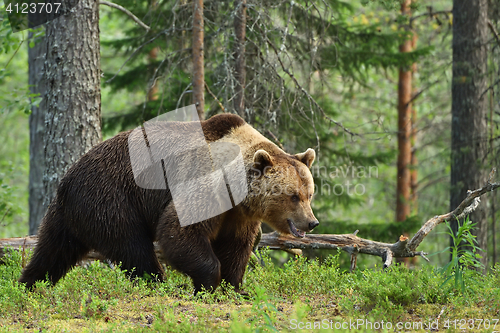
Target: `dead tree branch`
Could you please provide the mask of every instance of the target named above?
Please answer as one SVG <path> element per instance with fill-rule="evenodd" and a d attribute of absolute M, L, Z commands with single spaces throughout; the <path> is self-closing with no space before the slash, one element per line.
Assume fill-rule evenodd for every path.
<path fill-rule="evenodd" d="M 135 21 L 135 22 L 148 31 L 150 30 L 150 27 L 144 23 L 137 17 L 135 15 L 125 8 L 115 3 L 107 1 L 101 0 L 99 2 L 99 4 L 106 5 L 110 7 L 115 8 L 121 11 L 127 15 Z"/>
<path fill-rule="evenodd" d="M 494 26 L 490 20 L 487 21 L 488 26 L 490 29 L 498 44 L 500 47 L 500 37 Z"/>
<path fill-rule="evenodd" d="M 401 236 L 398 242 L 391 244 L 364 239 L 356 236 L 357 232 L 353 234 L 333 235 L 335 234 L 321 235 L 311 234 L 301 238 L 275 233 L 263 234 L 258 247 L 268 247 L 272 249 L 340 249 L 351 254 L 351 272 L 355 267 L 358 253 L 362 253 L 381 257 L 384 263 L 384 268 L 389 266 L 392 262 L 392 258 L 396 258 L 420 256 L 429 261 L 424 251 L 415 251 L 426 236 L 438 225 L 444 222 L 462 218 L 475 210 L 478 206 L 480 202 L 480 196 L 488 192 L 490 192 L 500 187 L 500 183 L 492 183 L 491 181 L 496 171 L 497 170 L 493 169 L 485 186 L 479 189 L 473 191 L 469 191 L 466 197 L 455 210 L 446 214 L 436 216 L 428 220 L 412 238 Z"/>
<path fill-rule="evenodd" d="M 359 136 L 359 134 L 353 132 L 345 127 L 342 123 L 335 120 L 328 116 L 322 107 L 318 103 L 306 90 L 299 82 L 295 76 L 285 65 L 276 46 L 272 42 L 259 27 L 259 29 L 265 38 L 267 43 L 272 49 L 276 56 L 281 68 L 294 83 L 297 89 L 301 91 L 306 97 L 308 101 L 314 105 L 321 113 L 323 117 L 333 123 L 344 131 L 352 136 Z"/>

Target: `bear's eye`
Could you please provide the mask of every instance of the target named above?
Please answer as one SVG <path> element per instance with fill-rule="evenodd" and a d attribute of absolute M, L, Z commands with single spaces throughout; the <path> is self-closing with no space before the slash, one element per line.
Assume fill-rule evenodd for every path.
<path fill-rule="evenodd" d="M 299 202 L 300 200 L 299 196 L 297 195 L 292 195 L 291 199 L 293 203 L 294 202 Z"/>

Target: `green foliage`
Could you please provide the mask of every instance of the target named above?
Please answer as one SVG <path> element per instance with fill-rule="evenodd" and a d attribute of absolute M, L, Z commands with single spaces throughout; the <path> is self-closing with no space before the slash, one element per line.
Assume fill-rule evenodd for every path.
<path fill-rule="evenodd" d="M 235 332 L 271 332 L 289 330 L 292 318 L 298 321 L 317 321 L 325 318 L 342 321 L 359 319 L 401 321 L 426 321 L 435 317 L 444 306 L 448 309 L 441 320 L 474 316 L 481 318 L 494 317 L 500 310 L 498 284 L 500 280 L 500 267 L 495 267 L 488 275 L 481 277 L 481 284 L 467 285 L 465 292 L 458 294 L 452 289 L 441 288 L 440 271 L 429 266 L 412 271 L 400 266 L 395 266 L 385 270 L 378 268 L 357 271 L 354 275 L 340 270 L 337 256 L 331 256 L 321 263 L 303 258 L 292 260 L 282 267 L 272 265 L 268 250 L 260 252 L 264 265 L 248 270 L 242 289 L 248 291 L 250 298 L 245 299 L 235 293 L 226 285 L 212 294 L 203 292 L 198 298 L 192 295 L 193 288 L 190 279 L 167 268 L 165 281 L 160 283 L 145 279 L 129 280 L 121 269 L 98 262 L 94 262 L 85 267 L 76 267 L 54 287 L 44 282 L 37 283 L 33 291 L 27 291 L 16 282 L 21 272 L 21 266 L 26 260 L 20 251 L 8 250 L 0 267 L 0 328 L 15 330 L 31 329 L 48 331 L 73 330 L 94 331 L 98 330 L 121 331 L 152 330 L 163 332 L 186 332 L 230 329 Z"/>
<path fill-rule="evenodd" d="M 332 119 L 352 118 L 355 125 L 369 124 L 354 131 L 381 133 L 375 140 L 390 139 L 384 132 L 394 129 L 382 128 L 372 119 L 380 116 L 364 115 L 364 108 L 353 104 L 355 96 L 374 96 L 374 87 L 381 91 L 380 95 L 394 95 L 394 85 L 381 86 L 380 81 L 394 74 L 395 69 L 434 53 L 433 46 L 420 46 L 412 53 L 400 54 L 398 46 L 408 36 L 400 31 L 390 29 L 390 24 L 400 16 L 392 10 L 368 15 L 370 22 L 352 22 L 353 15 L 368 11 L 357 3 L 334 0 L 310 6 L 306 1 L 285 2 L 263 1 L 249 2 L 247 8 L 248 19 L 246 48 L 247 76 L 246 96 L 247 120 L 269 138 L 273 132 L 289 152 L 302 151 L 310 147 L 316 147 L 319 154 L 315 167 L 330 169 L 335 166 L 391 168 L 396 155 L 396 148 L 392 143 L 368 142 L 366 137 L 348 147 L 345 133 L 323 117 L 319 107 Z M 120 94 L 135 93 L 134 101 L 114 110 L 103 107 L 103 130 L 106 134 L 133 127 L 162 113 L 191 103 L 191 59 L 190 50 L 192 10 L 190 6 L 181 6 L 169 1 L 157 3 L 154 12 L 145 2 L 124 1 L 120 2 L 152 28 L 148 32 L 133 23 L 121 12 L 107 9 L 100 19 L 109 25 L 118 18 L 126 22 L 114 35 L 106 31 L 102 39 L 103 51 L 102 67 L 104 72 L 103 86 L 111 98 Z M 388 172 L 380 180 L 355 177 L 339 177 L 332 179 L 328 174 L 320 173 L 314 177 L 317 191 L 314 202 L 314 209 L 321 223 L 317 229 L 318 233 L 337 233 L 351 225 L 366 224 L 366 219 L 348 218 L 354 210 L 359 211 L 366 209 L 366 201 L 391 202 L 384 196 L 388 191 L 383 186 L 396 176 Z M 205 4 L 205 76 L 207 84 L 228 112 L 234 112 L 232 104 L 234 81 L 234 35 L 233 30 L 234 4 L 230 2 L 210 2 Z M 393 102 L 374 97 L 366 104 L 380 114 L 389 114 Z M 206 117 L 220 112 L 219 106 L 207 91 L 206 96 Z M 393 213 L 388 219 L 390 208 L 383 204 L 375 214 L 377 221 L 393 222 Z M 147 100 L 147 92 L 155 80 L 159 89 L 158 100 Z M 347 182 L 358 189 L 367 188 L 362 195 L 348 193 Z M 371 228 L 363 225 L 352 230 L 367 229 L 366 236 L 373 237 L 369 232 L 381 230 L 378 225 Z M 402 231 L 395 231 L 383 239 L 395 239 Z M 306 91 L 318 102 L 317 107 L 302 91 Z M 149 53 L 156 48 L 159 52 L 156 59 Z"/>
<path fill-rule="evenodd" d="M 6 113 L 0 113 L 0 123 L 2 123 L 2 129 L 0 129 L 0 140 L 3 144 L 0 147 L 0 154 L 3 158 L 0 161 L 0 238 L 21 236 L 27 233 L 27 203 L 28 193 L 27 189 L 28 183 L 27 170 L 28 172 L 29 149 L 28 133 L 24 130 L 27 126 L 27 115 L 16 112 L 8 112 Z"/>
<path fill-rule="evenodd" d="M 8 218 L 13 215 L 13 206 L 14 208 L 13 199 L 13 188 L 4 182 L 5 175 L 0 173 L 0 217 L 1 215 L 0 225 L 4 221 L 6 217 Z"/>
<path fill-rule="evenodd" d="M 32 30 L 32 37 L 28 39 L 28 31 L 13 33 L 8 20 L 7 13 L 4 9 L 4 3 L 0 1 L 0 126 L 0 157 L 0 238 L 20 236 L 27 233 L 28 225 L 27 221 L 28 211 L 27 201 L 28 197 L 28 181 L 29 147 L 28 120 L 27 116 L 30 112 L 32 103 L 38 105 L 41 99 L 36 94 L 30 94 L 27 76 L 27 48 L 44 33 L 43 29 Z"/>
<path fill-rule="evenodd" d="M 265 289 L 259 286 L 256 286 L 255 290 L 254 298 L 252 302 L 251 310 L 252 316 L 245 320 L 240 321 L 237 313 L 233 314 L 234 319 L 231 324 L 231 330 L 234 332 L 280 332 L 277 328 L 277 318 L 280 314 L 274 304 L 277 301 L 271 301 Z"/>
<path fill-rule="evenodd" d="M 403 266 L 397 265 L 385 270 L 379 268 L 361 271 L 356 273 L 356 278 L 352 280 L 352 293 L 355 297 L 344 297 L 341 303 L 346 310 L 352 311 L 361 308 L 367 311 L 374 311 L 373 315 L 384 318 L 394 319 L 401 315 L 405 311 L 405 307 L 423 303 L 441 303 L 447 301 L 447 295 L 440 290 L 439 277 L 435 269 L 427 267 L 412 272 Z"/>
<path fill-rule="evenodd" d="M 249 121 L 256 126 L 268 128 L 277 122 L 286 125 L 291 118 L 312 120 L 306 113 L 314 111 L 305 95 L 298 94 L 289 74 L 282 68 L 283 60 L 300 84 L 305 85 L 312 72 L 317 71 L 328 77 L 341 74 L 345 82 L 356 82 L 365 86 L 367 76 L 373 68 L 379 69 L 406 65 L 428 54 L 433 47 L 427 46 L 407 54 L 401 54 L 397 47 L 406 36 L 399 31 L 381 30 L 381 24 L 347 24 L 356 7 L 347 2 L 334 0 L 316 4 L 313 9 L 306 1 L 284 2 L 250 2 L 247 7 L 248 22 L 247 31 L 247 79 L 246 96 Z M 136 25 L 126 24 L 121 35 L 102 39 L 102 45 L 113 53 L 113 60 L 118 56 L 123 60 L 123 68 L 117 68 L 117 62 L 107 65 L 107 61 L 103 61 L 105 72 L 105 86 L 111 86 L 113 93 L 123 89 L 147 92 L 154 81 L 159 85 L 162 105 L 152 106 L 155 112 L 144 112 L 143 108 L 119 110 L 121 114 L 135 113 L 136 117 L 129 116 L 120 119 L 120 126 L 127 128 L 149 119 L 154 115 L 168 111 L 180 102 L 181 106 L 191 103 L 189 97 L 190 67 L 189 43 L 191 31 L 191 7 L 168 1 L 156 3 L 152 12 L 149 3 L 123 0 L 121 4 L 143 19 L 151 28 L 148 32 Z M 233 110 L 231 102 L 234 84 L 232 74 L 234 36 L 231 29 L 234 17 L 233 4 L 225 2 L 210 2 L 205 5 L 205 76 L 209 85 L 228 111 Z M 218 104 L 207 93 L 208 115 L 218 112 Z M 112 19 L 118 16 L 128 22 L 128 18 L 121 12 L 111 11 L 106 15 Z M 151 56 L 150 52 L 156 48 L 161 48 L 157 58 Z M 118 119 L 115 114 L 113 118 L 105 119 L 105 123 L 112 123 Z M 307 126 L 303 129 L 310 135 L 312 128 Z M 147 105 L 152 102 L 145 98 L 141 104 Z M 331 95 L 322 97 L 331 103 Z M 275 58 L 280 58 L 281 64 Z M 276 118 L 278 112 L 280 119 Z"/>
<path fill-rule="evenodd" d="M 20 43 L 19 34 L 14 34 L 10 26 L 8 18 L 8 13 L 5 9 L 5 5 L 3 1 L 0 4 L 0 10 L 1 14 L 0 19 L 0 54 L 5 53 L 10 53 L 10 51 L 18 48 Z"/>
<path fill-rule="evenodd" d="M 26 51 L 22 48 L 29 44 L 31 48 L 35 40 L 45 33 L 42 29 L 30 29 L 33 35 L 28 42 L 27 37 L 27 32 L 13 33 L 8 20 L 7 11 L 4 10 L 4 4 L 0 1 L 0 10 L 1 14 L 0 21 L 0 60 L 4 60 L 0 64 L 0 91 L 2 95 L 0 106 L 0 113 L 3 113 L 12 111 L 30 113 L 32 100 L 35 105 L 39 104 L 41 100 L 37 94 L 31 94 L 27 84 L 17 84 L 16 80 L 18 76 L 16 72 L 19 71 L 19 67 L 27 68 L 27 63 L 23 66 L 19 65 L 26 60 Z M 2 90 L 3 86 L 8 86 L 8 89 Z"/>
<path fill-rule="evenodd" d="M 14 71 L 9 68 L 9 65 L 13 67 L 12 63 L 21 48 L 25 44 L 24 33 L 23 31 L 20 36 L 13 36 L 7 21 L 1 21 L 0 36 L 0 56 L 3 52 L 9 56 L 6 63 L 0 68 L 0 89 L 2 85 L 11 85 L 10 89 L 6 90 L 2 97 L 2 102 L 0 105 L 0 113 L 3 113 L 11 111 L 20 111 L 29 114 L 31 109 L 31 103 L 30 99 L 38 97 L 36 94 L 31 94 L 27 85 L 23 85 L 19 87 L 12 85 L 12 75 Z M 36 99 L 34 103 L 39 104 L 40 99 Z M 1 88 L 0 91 L 4 92 Z M 0 57 L 1 59 L 5 57 Z"/>
<path fill-rule="evenodd" d="M 338 253 L 335 257 L 330 256 L 321 264 L 316 260 L 309 260 L 305 257 L 299 257 L 291 259 L 284 264 L 283 267 L 276 267 L 270 258 L 268 251 L 261 250 L 258 255 L 261 259 L 264 265 L 255 267 L 246 278 L 246 282 L 249 287 L 254 286 L 262 286 L 269 290 L 278 297 L 289 297 L 293 299 L 297 297 L 314 293 L 330 293 L 338 287 L 337 283 L 341 274 L 338 264 Z M 304 281 L 318 281 L 318 283 L 304 283 Z M 257 292 L 250 288 L 249 292 Z"/>
<path fill-rule="evenodd" d="M 448 251 L 451 255 L 451 261 L 442 268 L 444 279 L 443 286 L 452 281 L 455 289 L 460 290 L 463 294 L 465 291 L 465 284 L 466 280 L 477 283 L 472 276 L 481 274 L 477 270 L 483 269 L 484 267 L 479 260 L 482 256 L 477 252 L 482 250 L 477 245 L 476 236 L 471 233 L 476 224 L 469 220 L 468 215 L 466 219 L 462 224 L 458 221 L 459 226 L 456 235 L 453 231 L 449 223 L 447 221 L 446 223 L 448 230 L 446 234 L 450 236 L 453 241 L 453 245 L 451 247 L 447 247 L 444 251 Z"/>

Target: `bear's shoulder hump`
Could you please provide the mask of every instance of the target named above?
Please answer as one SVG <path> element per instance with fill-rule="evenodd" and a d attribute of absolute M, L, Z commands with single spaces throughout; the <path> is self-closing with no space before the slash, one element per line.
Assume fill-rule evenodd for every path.
<path fill-rule="evenodd" d="M 244 125 L 247 123 L 242 118 L 237 115 L 233 114 L 220 114 L 212 117 L 202 122 L 202 129 L 204 133 L 206 139 L 211 142 L 216 141 L 227 135 L 234 129 Z"/>

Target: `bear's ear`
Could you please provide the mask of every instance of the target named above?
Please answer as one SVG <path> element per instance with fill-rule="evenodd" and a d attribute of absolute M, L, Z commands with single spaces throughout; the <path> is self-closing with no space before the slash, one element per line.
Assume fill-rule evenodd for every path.
<path fill-rule="evenodd" d="M 264 172 L 266 167 L 272 167 L 274 164 L 273 158 L 269 155 L 269 153 L 264 150 L 261 149 L 256 151 L 253 158 L 254 166 L 253 166 L 255 170 L 259 170 L 262 174 Z"/>
<path fill-rule="evenodd" d="M 310 169 L 315 159 L 315 152 L 313 149 L 309 148 L 303 153 L 296 154 L 297 159 L 303 163 Z"/>

